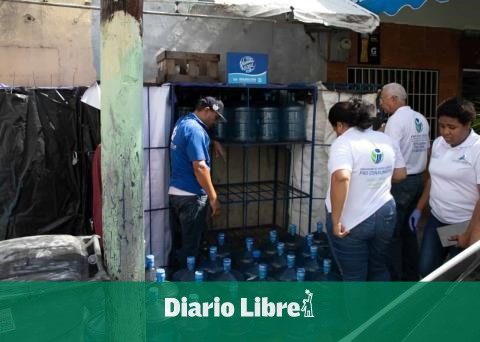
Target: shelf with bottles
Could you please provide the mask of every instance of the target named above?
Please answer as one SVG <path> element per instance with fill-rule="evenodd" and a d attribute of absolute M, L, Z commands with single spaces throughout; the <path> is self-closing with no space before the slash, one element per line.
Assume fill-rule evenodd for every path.
<path fill-rule="evenodd" d="M 309 194 L 285 183 L 280 181 L 275 182 L 273 181 L 266 181 L 264 182 L 238 183 L 228 184 L 222 184 L 216 185 L 218 199 L 222 203 L 243 203 L 279 200 L 309 198 Z"/>
<path fill-rule="evenodd" d="M 176 85 L 174 89 L 174 100 L 175 116 L 178 117 L 192 111 L 196 101 L 200 97 L 210 95 L 221 99 L 225 105 L 224 115 L 227 119 L 226 123 L 221 122 L 210 132 L 213 138 L 220 141 L 226 145 L 234 146 L 278 145 L 297 144 L 310 144 L 311 140 L 307 139 L 305 130 L 306 124 L 306 104 L 312 102 L 314 88 L 303 86 L 294 87 L 290 86 L 238 87 L 212 85 L 211 87 L 203 85 L 197 87 L 190 85 Z"/>

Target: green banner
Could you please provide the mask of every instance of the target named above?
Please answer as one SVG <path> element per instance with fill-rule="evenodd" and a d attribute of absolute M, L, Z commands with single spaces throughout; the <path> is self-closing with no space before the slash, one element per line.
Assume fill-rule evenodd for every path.
<path fill-rule="evenodd" d="M 291 283 L 261 282 L 219 283 L 215 282 L 195 283 L 75 282 L 0 282 L 0 341 L 230 341 L 260 340 L 265 341 L 375 341 L 379 340 L 398 341 L 442 340 L 471 341 L 480 339 L 478 316 L 480 305 L 480 284 L 473 282 L 441 283 L 375 283 L 297 282 Z"/>

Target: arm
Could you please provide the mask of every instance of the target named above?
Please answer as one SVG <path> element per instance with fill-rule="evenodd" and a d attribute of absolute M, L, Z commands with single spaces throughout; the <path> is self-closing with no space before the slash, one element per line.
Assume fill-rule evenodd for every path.
<path fill-rule="evenodd" d="M 342 214 L 345 202 L 347 197 L 351 175 L 350 171 L 343 169 L 333 172 L 331 179 L 331 188 L 330 195 L 332 207 L 332 215 L 333 231 L 336 236 L 342 238 L 348 234 L 344 227 L 340 221 L 341 214 Z"/>
<path fill-rule="evenodd" d="M 399 182 L 405 179 L 407 175 L 407 172 L 405 167 L 401 167 L 403 168 L 395 168 L 392 175 L 392 182 Z"/>
<path fill-rule="evenodd" d="M 199 161 L 194 161 L 192 162 L 194 174 L 197 180 L 200 185 L 205 191 L 207 193 L 212 211 L 212 216 L 217 216 L 220 212 L 220 204 L 218 200 L 216 192 L 212 183 L 210 173 L 210 169 L 207 165 L 204 160 Z"/>
<path fill-rule="evenodd" d="M 221 157 L 224 162 L 226 162 L 226 154 L 225 150 L 221 144 L 221 143 L 216 140 L 211 140 L 211 142 L 213 149 L 216 158 Z"/>
<path fill-rule="evenodd" d="M 425 183 L 425 185 L 421 196 L 417 203 L 416 208 L 417 209 L 421 212 L 423 212 L 427 206 L 429 199 L 429 197 L 431 182 L 430 178 L 428 178 Z"/>

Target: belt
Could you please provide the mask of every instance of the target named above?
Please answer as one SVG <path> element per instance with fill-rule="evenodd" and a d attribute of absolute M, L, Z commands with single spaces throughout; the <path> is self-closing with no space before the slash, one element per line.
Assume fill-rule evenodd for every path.
<path fill-rule="evenodd" d="M 423 172 L 422 173 L 410 174 L 407 175 L 407 177 L 421 176 Z"/>

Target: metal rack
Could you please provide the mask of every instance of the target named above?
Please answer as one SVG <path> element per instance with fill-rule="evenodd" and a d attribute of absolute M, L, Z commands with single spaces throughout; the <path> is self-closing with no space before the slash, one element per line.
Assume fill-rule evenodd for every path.
<path fill-rule="evenodd" d="M 223 207 L 224 216 L 218 221 L 211 224 L 212 228 L 232 230 L 240 228 L 250 231 L 274 227 L 283 229 L 289 224 L 289 203 L 294 200 L 307 201 L 309 216 L 308 228 L 311 222 L 313 181 L 315 129 L 306 140 L 296 141 L 256 142 L 224 142 L 227 153 L 226 163 L 212 162 L 212 173 L 219 172 L 222 176 L 222 181 L 214 183 L 220 201 Z M 243 92 L 247 95 L 245 105 L 251 107 L 250 94 L 262 92 L 275 91 L 293 92 L 302 96 L 304 101 L 311 100 L 313 105 L 312 127 L 315 127 L 316 114 L 317 87 L 309 85 L 265 85 L 233 86 L 221 84 L 203 84 L 173 83 L 170 97 L 173 117 L 175 116 L 174 109 L 176 105 L 183 106 L 182 99 L 188 94 L 192 99 L 196 99 L 200 96 L 210 95 L 222 98 L 226 94 L 232 94 Z M 310 168 L 310 178 L 307 186 L 294 187 L 292 183 L 292 177 L 290 169 L 294 144 L 301 145 L 302 152 L 306 148 L 311 150 L 310 160 L 305 160 L 305 167 Z M 235 221 L 234 213 L 238 214 Z"/>

